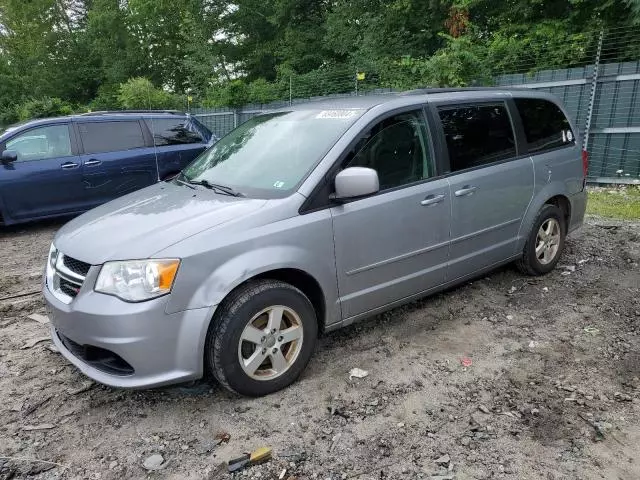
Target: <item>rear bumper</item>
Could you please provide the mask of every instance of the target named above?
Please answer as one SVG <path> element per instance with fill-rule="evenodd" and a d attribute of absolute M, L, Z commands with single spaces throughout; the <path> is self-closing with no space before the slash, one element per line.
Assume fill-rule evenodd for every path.
<path fill-rule="evenodd" d="M 128 388 L 148 388 L 194 380 L 203 377 L 204 341 L 214 308 L 193 309 L 171 314 L 165 313 L 168 296 L 142 303 L 126 303 L 114 297 L 92 292 L 83 292 L 69 305 L 63 303 L 53 296 L 45 285 L 44 294 L 52 326 L 53 342 L 63 355 L 67 359 L 86 375 L 96 381 L 113 387 Z"/>

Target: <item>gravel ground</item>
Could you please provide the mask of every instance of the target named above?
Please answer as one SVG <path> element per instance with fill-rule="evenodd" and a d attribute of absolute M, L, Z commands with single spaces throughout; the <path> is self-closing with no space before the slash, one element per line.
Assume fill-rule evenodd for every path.
<path fill-rule="evenodd" d="M 31 313 L 45 313 L 39 294 L 0 301 L 0 480 L 15 477 L 93 479 L 152 478 L 231 478 L 219 464 L 260 446 L 271 446 L 274 458 L 264 464 L 247 468 L 233 477 L 252 479 L 529 479 L 640 479 L 640 225 L 589 218 L 584 228 L 568 240 L 560 268 L 543 278 L 527 278 L 508 267 L 448 292 L 410 304 L 322 338 L 315 355 L 301 380 L 286 390 L 262 399 L 239 398 L 205 383 L 148 391 L 117 390 L 91 383 L 51 348 L 47 326 L 27 318 Z M 59 222 L 0 230 L 0 298 L 37 291 L 48 246 Z M 354 366 L 368 371 L 368 377 L 350 380 L 348 373 Z"/>

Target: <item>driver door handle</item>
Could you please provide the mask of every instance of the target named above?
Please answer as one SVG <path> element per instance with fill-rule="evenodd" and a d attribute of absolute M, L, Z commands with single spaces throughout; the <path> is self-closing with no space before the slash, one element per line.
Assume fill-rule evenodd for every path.
<path fill-rule="evenodd" d="M 70 169 L 75 168 L 79 166 L 77 163 L 71 162 L 66 162 L 61 165 L 62 170 L 63 169 Z"/>
<path fill-rule="evenodd" d="M 444 200 L 445 196 L 446 195 L 440 194 L 438 195 L 431 195 L 427 196 L 424 200 L 420 201 L 422 206 L 427 206 L 434 205 L 440 203 Z"/>
<path fill-rule="evenodd" d="M 468 185 L 465 185 L 462 189 L 455 191 L 455 196 L 458 197 L 467 196 L 473 194 L 477 189 L 477 187 Z"/>

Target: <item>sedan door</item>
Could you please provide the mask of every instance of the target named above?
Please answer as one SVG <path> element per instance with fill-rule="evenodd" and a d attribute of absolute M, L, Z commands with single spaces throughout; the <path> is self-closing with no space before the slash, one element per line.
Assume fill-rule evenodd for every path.
<path fill-rule="evenodd" d="M 533 195 L 534 181 L 533 164 L 528 156 L 519 156 L 513 126 L 506 102 L 496 101 L 472 104 L 436 106 L 436 114 L 440 119 L 448 150 L 450 174 L 448 178 L 452 202 L 450 262 L 447 274 L 448 281 L 457 279 L 514 257 L 520 225 Z"/>
<path fill-rule="evenodd" d="M 0 168 L 0 197 L 4 207 L 5 223 L 63 214 L 80 212 L 86 209 L 86 199 L 82 181 L 82 169 L 75 145 L 73 134 L 69 123 L 57 123 L 32 128 L 15 134 L 2 145 L 2 150 L 13 151 L 17 156 L 16 161 L 4 164 Z"/>
<path fill-rule="evenodd" d="M 150 139 L 145 136 L 139 119 L 130 120 L 84 121 L 76 123 L 83 149 L 81 159 L 83 166 L 83 178 L 88 202 L 94 207 L 126 194 L 156 183 L 158 179 L 158 175 L 156 155 Z"/>
<path fill-rule="evenodd" d="M 422 110 L 415 110 L 394 115 L 381 121 L 363 135 L 361 148 L 355 147 L 343 167 L 358 166 L 374 168 L 379 175 L 380 189 L 378 194 L 330 208 L 333 221 L 338 282 L 343 318 L 348 319 L 428 290 L 444 283 L 448 253 L 450 218 L 450 197 L 447 179 L 436 179 L 431 145 Z"/>

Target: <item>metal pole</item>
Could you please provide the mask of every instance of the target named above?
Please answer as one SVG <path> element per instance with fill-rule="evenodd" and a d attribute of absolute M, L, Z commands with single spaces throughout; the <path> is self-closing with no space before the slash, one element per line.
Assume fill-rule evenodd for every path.
<path fill-rule="evenodd" d="M 599 66 L 601 57 L 604 33 L 604 29 L 601 29 L 599 38 L 597 51 L 594 66 L 591 84 L 590 98 L 588 108 L 583 139 L 583 150 L 587 151 L 590 132 L 591 125 L 595 103 L 599 70 Z"/>
<path fill-rule="evenodd" d="M 356 69 L 355 78 L 355 95 L 358 96 L 358 72 Z"/>
<path fill-rule="evenodd" d="M 290 74 L 289 85 L 289 106 L 293 105 L 292 104 L 292 77 Z"/>
<path fill-rule="evenodd" d="M 236 128 L 237 128 L 238 124 L 238 110 L 237 108 L 233 110 L 233 127 Z"/>

